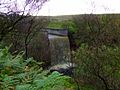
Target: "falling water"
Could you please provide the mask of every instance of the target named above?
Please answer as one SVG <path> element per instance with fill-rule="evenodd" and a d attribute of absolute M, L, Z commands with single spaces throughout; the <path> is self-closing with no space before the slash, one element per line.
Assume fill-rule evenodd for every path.
<path fill-rule="evenodd" d="M 51 59 L 51 65 L 54 66 L 52 65 L 62 64 L 70 62 L 70 47 L 69 40 L 67 35 L 62 35 L 64 34 L 60 35 L 54 35 L 56 34 L 52 35 L 51 33 L 49 34 L 48 35 L 50 45 Z"/>

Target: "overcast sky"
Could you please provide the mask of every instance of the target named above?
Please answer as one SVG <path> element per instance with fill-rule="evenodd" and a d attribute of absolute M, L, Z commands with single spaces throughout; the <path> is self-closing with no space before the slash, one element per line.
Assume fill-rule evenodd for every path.
<path fill-rule="evenodd" d="M 95 13 L 99 14 L 108 13 L 120 13 L 120 0 L 49 0 L 49 2 L 45 3 L 41 10 L 40 11 L 38 15 L 46 15 L 51 16 L 60 15 L 64 15 L 79 14 L 84 14 Z"/>
<path fill-rule="evenodd" d="M 36 13 L 39 15 L 50 16 L 63 15 L 67 15 L 82 14 L 88 14 L 93 13 L 97 14 L 112 13 L 120 13 L 120 0 L 49 0 L 49 1 L 45 3 L 41 10 L 37 13 L 38 12 L 34 13 L 36 12 L 32 12 L 32 16 L 33 14 L 36 15 Z M 24 9 L 25 0 L 4 0 L 0 0 L 0 2 L 4 2 L 7 3 L 8 1 L 10 2 L 17 1 L 17 7 L 19 7 L 15 9 L 14 7 L 16 4 L 15 5 L 11 5 L 11 8 L 9 9 L 14 8 L 11 10 L 15 11 L 17 10 L 19 11 Z M 6 11 L 10 8 L 1 8 L 4 4 L 2 5 L 0 5 L 0 11 L 3 12 L 8 12 Z M 26 7 L 26 11 L 28 9 L 29 11 L 29 5 L 27 9 Z"/>

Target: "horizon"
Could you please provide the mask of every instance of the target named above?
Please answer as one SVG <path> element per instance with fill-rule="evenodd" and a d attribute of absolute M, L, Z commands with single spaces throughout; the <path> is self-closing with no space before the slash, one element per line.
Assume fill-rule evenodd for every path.
<path fill-rule="evenodd" d="M 91 14 L 73 14 L 65 15 L 52 15 L 49 17 L 53 17 L 66 16 L 71 16 L 84 15 L 88 15 L 92 14 L 95 15 L 120 15 L 120 13 L 103 13 L 99 14 L 93 13 L 89 13 Z M 43 16 L 48 17 L 50 16 L 44 15 L 36 15 L 39 16 Z"/>

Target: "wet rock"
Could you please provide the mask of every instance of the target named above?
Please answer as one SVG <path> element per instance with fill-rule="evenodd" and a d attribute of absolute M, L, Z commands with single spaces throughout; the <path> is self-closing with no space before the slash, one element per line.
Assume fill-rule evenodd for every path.
<path fill-rule="evenodd" d="M 62 74 L 64 75 L 71 76 L 73 75 L 73 70 L 75 66 L 75 65 L 71 63 L 66 63 L 68 64 L 61 64 L 53 66 L 50 68 L 50 72 L 57 71 Z"/>

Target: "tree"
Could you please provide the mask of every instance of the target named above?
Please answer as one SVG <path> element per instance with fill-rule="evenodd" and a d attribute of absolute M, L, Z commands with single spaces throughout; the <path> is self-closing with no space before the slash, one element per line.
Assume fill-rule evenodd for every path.
<path fill-rule="evenodd" d="M 89 14 L 91 15 L 82 15 L 75 17 L 73 17 L 73 20 L 75 24 L 77 29 L 75 35 L 74 33 L 73 39 L 75 39 L 77 46 L 80 46 L 80 44 L 85 43 L 89 44 L 87 45 L 98 47 L 102 45 L 106 45 L 115 46 L 120 44 L 119 40 L 120 34 L 119 36 L 120 31 L 119 33 L 119 26 L 120 24 L 119 19 L 120 21 L 119 17 L 120 17 L 119 15 L 95 15 Z"/>
<path fill-rule="evenodd" d="M 74 18 L 74 22 L 76 23 L 77 31 L 75 34 L 74 38 L 76 42 L 79 47 L 80 48 L 76 50 L 75 59 L 74 57 L 75 62 L 78 66 L 76 70 L 74 71 L 76 72 L 75 74 L 78 81 L 83 84 L 84 82 L 84 85 L 89 85 L 96 88 L 96 90 L 116 90 L 120 88 L 119 85 L 119 79 L 120 81 L 119 74 L 119 70 L 118 70 L 120 62 L 120 56 L 119 52 L 120 46 L 120 29 L 119 31 L 120 26 L 120 22 L 119 15 L 82 15 L 84 16 L 79 16 Z"/>
<path fill-rule="evenodd" d="M 0 41 L 4 41 L 5 43 L 7 37 L 7 43 L 9 44 L 13 43 L 12 50 L 12 52 L 17 50 L 18 52 L 22 50 L 25 51 L 25 56 L 26 60 L 28 57 L 28 45 L 37 32 L 39 32 L 38 27 L 39 29 L 43 28 L 44 25 L 45 27 L 45 22 L 47 25 L 46 20 L 46 18 L 42 17 L 44 18 L 39 18 L 36 16 L 39 11 L 43 5 L 47 0 L 23 0 L 22 5 L 20 5 L 20 1 L 16 0 L 9 0 L 7 1 L 4 0 L 0 1 L 0 8 L 2 12 L 1 11 L 0 19 L 1 19 L 0 24 Z M 4 10 L 6 11 L 4 13 L 3 9 Z M 33 15 L 35 16 L 32 16 Z"/>
<path fill-rule="evenodd" d="M 29 48 L 30 50 L 30 47 L 33 48 L 32 45 L 33 47 L 33 42 L 35 45 L 34 41 L 35 42 L 39 45 L 35 39 L 36 37 L 37 39 L 38 34 L 41 36 L 39 33 L 40 33 L 43 28 L 47 25 L 47 21 L 48 22 L 46 17 L 33 17 L 35 18 L 31 17 L 28 17 L 24 19 L 19 22 L 16 27 L 16 31 L 13 36 L 11 42 L 13 42 L 13 50 L 11 51 L 19 51 L 17 52 L 21 51 L 25 51 L 25 58 L 29 58 L 27 57 L 31 55 L 28 55 L 28 52 L 31 51 L 27 49 Z M 39 40 L 41 39 L 39 38 L 38 38 Z M 41 43 L 42 45 L 42 40 Z"/>
<path fill-rule="evenodd" d="M 119 67 L 120 63 L 120 51 L 119 53 L 120 48 L 116 47 L 116 48 L 106 46 L 102 46 L 98 48 L 90 48 L 88 45 L 82 44 L 80 48 L 78 49 L 76 54 L 75 55 L 75 60 L 78 65 L 77 69 L 76 70 L 76 76 L 78 81 L 79 79 L 79 82 L 83 84 L 84 83 L 86 85 L 90 85 L 94 87 L 95 88 L 97 88 L 94 90 L 116 90 L 120 88 L 119 85 L 120 79 L 119 75 L 120 75 L 119 73 L 120 69 L 119 71 L 120 65 Z"/>
<path fill-rule="evenodd" d="M 14 32 L 15 28 L 15 27 L 21 20 L 34 14 L 35 15 L 34 13 L 38 14 L 37 13 L 41 8 L 43 5 L 47 0 L 24 0 L 22 1 L 22 5 L 19 4 L 21 3 L 17 0 L 1 0 L 0 3 L 0 10 L 2 11 L 0 15 L 0 41 L 2 41 L 4 37 L 5 37 L 12 32 Z M 34 19 L 33 17 L 32 19 Z"/>

